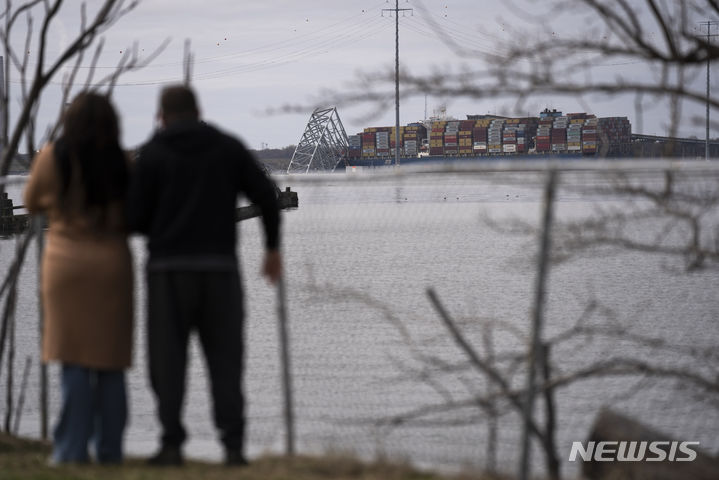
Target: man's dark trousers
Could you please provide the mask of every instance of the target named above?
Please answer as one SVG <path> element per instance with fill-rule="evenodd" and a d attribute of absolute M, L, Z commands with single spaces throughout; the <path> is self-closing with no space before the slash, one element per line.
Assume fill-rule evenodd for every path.
<path fill-rule="evenodd" d="M 180 447 L 187 436 L 181 421 L 185 382 L 189 333 L 193 330 L 197 330 L 210 374 L 215 423 L 221 434 L 221 440 L 227 450 L 232 451 L 242 449 L 244 434 L 244 401 L 241 388 L 243 368 L 243 310 L 241 285 L 237 267 L 226 271 L 148 270 L 148 336 L 151 385 L 158 401 L 159 416 L 163 431 L 162 438 L 163 446 Z"/>

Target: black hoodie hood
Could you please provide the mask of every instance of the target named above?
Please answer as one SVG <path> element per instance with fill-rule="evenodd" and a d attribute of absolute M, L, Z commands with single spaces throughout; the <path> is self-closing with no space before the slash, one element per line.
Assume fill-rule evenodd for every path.
<path fill-rule="evenodd" d="M 183 152 L 186 154 L 197 154 L 210 149 L 212 144 L 217 142 L 221 134 L 217 129 L 199 120 L 186 120 L 182 121 L 178 121 L 156 132 L 152 140 L 162 145 L 166 148 L 176 153 Z"/>

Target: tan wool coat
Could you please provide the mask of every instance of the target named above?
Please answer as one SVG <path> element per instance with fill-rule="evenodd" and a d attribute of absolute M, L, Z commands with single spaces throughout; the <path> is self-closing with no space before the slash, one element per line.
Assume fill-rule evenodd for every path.
<path fill-rule="evenodd" d="M 100 230 L 83 214 L 65 214 L 60 210 L 58 196 L 60 180 L 52 145 L 48 145 L 35 157 L 24 195 L 24 204 L 30 213 L 46 213 L 49 225 L 41 270 L 41 296 L 44 309 L 44 326 L 42 348 L 43 362 L 54 361 L 97 369 L 120 369 L 131 365 L 133 329 L 132 262 L 123 223 L 123 205 L 119 203 L 109 208 L 107 227 Z M 76 176 L 70 183 L 70 206 L 82 195 Z"/>

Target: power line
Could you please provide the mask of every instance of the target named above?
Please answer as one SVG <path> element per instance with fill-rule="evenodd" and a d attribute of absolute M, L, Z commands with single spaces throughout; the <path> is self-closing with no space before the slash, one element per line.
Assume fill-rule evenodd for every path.
<path fill-rule="evenodd" d="M 194 64 L 213 63 L 218 61 L 227 60 L 254 55 L 265 55 L 288 49 L 296 49 L 304 45 L 311 45 L 318 42 L 326 42 L 329 35 L 331 40 L 337 36 L 344 36 L 351 32 L 362 33 L 365 29 L 373 26 L 376 22 L 374 18 L 368 15 L 366 11 L 375 10 L 386 2 L 381 2 L 375 4 L 359 13 L 349 16 L 330 24 L 305 33 L 300 33 L 292 37 L 251 48 L 223 54 L 206 56 L 194 60 Z M 174 67 L 183 65 L 183 61 L 172 61 L 161 63 L 152 63 L 145 68 L 151 68 Z M 88 66 L 77 67 L 84 69 L 90 68 L 99 69 L 116 69 L 117 65 L 97 65 L 92 67 Z M 356 21 L 362 17 L 367 19 L 361 22 Z M 65 68 L 76 68 L 72 65 L 66 65 Z M 49 55 L 54 52 L 48 52 Z"/>
<path fill-rule="evenodd" d="M 292 63 L 310 57 L 314 57 L 331 52 L 342 46 L 356 44 L 362 40 L 372 37 L 387 28 L 387 24 L 377 19 L 371 19 L 336 32 L 331 36 L 308 38 L 290 45 L 290 40 L 275 43 L 271 48 L 261 47 L 225 56 L 220 56 L 228 59 L 251 54 L 258 51 L 266 53 L 276 51 L 277 55 L 269 56 L 264 56 L 260 59 L 242 64 L 230 64 L 224 67 L 219 66 L 214 70 L 196 73 L 193 76 L 193 80 L 209 80 L 259 71 Z M 145 80 L 130 81 L 117 83 L 116 87 L 131 86 L 143 86 L 156 85 L 176 81 L 176 76 L 161 78 L 152 78 Z M 217 61 L 220 57 L 206 57 L 202 59 L 193 61 L 193 65 L 208 63 L 208 60 Z M 278 45 L 286 43 L 290 50 Z M 179 65 L 178 61 L 164 65 Z M 63 84 L 56 81 L 49 84 Z M 20 83 L 18 80 L 11 83 Z"/>

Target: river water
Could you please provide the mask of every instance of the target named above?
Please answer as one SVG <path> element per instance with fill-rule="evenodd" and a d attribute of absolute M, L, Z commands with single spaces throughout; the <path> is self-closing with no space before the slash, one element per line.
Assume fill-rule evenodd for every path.
<path fill-rule="evenodd" d="M 306 180 L 278 176 L 278 185 L 298 191 L 301 207 L 283 214 L 283 232 L 299 451 L 310 453 L 332 451 L 407 459 L 421 466 L 454 470 L 488 463 L 488 425 L 485 414 L 466 399 L 487 394 L 493 387 L 480 374 L 463 364 L 465 358 L 449 337 L 425 293 L 431 286 L 480 354 L 511 357 L 522 351 L 528 339 L 535 277 L 536 233 L 522 231 L 540 223 L 542 179 L 533 174 L 492 177 L 454 173 L 380 177 L 332 175 Z M 680 366 L 716 376 L 716 363 L 698 362 L 687 354 L 687 348 L 710 348 L 719 344 L 718 309 L 719 274 L 716 268 L 685 273 L 681 257 L 621 251 L 591 251 L 552 267 L 549 279 L 545 338 L 551 338 L 573 325 L 593 302 L 602 307 L 586 318 L 587 325 L 670 340 L 673 349 L 639 347 L 625 336 L 598 335 L 574 337 L 558 344 L 551 354 L 556 375 L 563 375 L 606 358 L 634 356 L 667 367 Z M 715 453 L 719 450 L 717 400 L 676 380 L 618 376 L 580 381 L 558 391 L 558 450 L 566 461 L 572 441 L 584 440 L 600 407 L 612 407 L 679 439 L 700 442 L 703 449 Z M 240 255 L 246 292 L 248 435 L 248 455 L 282 451 L 284 445 L 277 331 L 276 292 L 259 277 L 262 241 L 260 223 L 255 219 L 241 223 Z M 137 299 L 135 364 L 128 374 L 132 415 L 125 443 L 130 454 L 147 455 L 157 447 L 158 428 L 146 373 L 144 335 L 143 239 L 133 238 Z M 20 430 L 25 435 L 38 436 L 36 258 L 34 247 L 23 270 L 17 321 L 16 392 L 25 356 L 33 356 L 33 365 Z M 185 450 L 189 457 L 219 460 L 222 453 L 211 422 L 210 399 L 202 357 L 193 338 L 185 416 L 190 437 Z M 577 176 L 560 188 L 556 211 L 559 221 L 589 217 L 612 208 L 630 208 L 626 202 L 585 192 L 604 181 L 590 176 Z M 514 472 L 519 452 L 520 424 L 517 414 L 501 403 L 496 446 L 499 469 Z M 6 271 L 16 243 L 11 239 L 0 242 L 2 271 Z M 58 409 L 57 367 L 51 367 L 51 419 Z M 526 370 L 504 364 L 511 385 L 522 386 Z M 7 383 L 5 371 L 0 375 L 2 414 Z M 397 416 L 421 412 L 413 421 L 389 422 Z M 9 193 L 18 203 L 21 188 L 12 186 Z"/>

